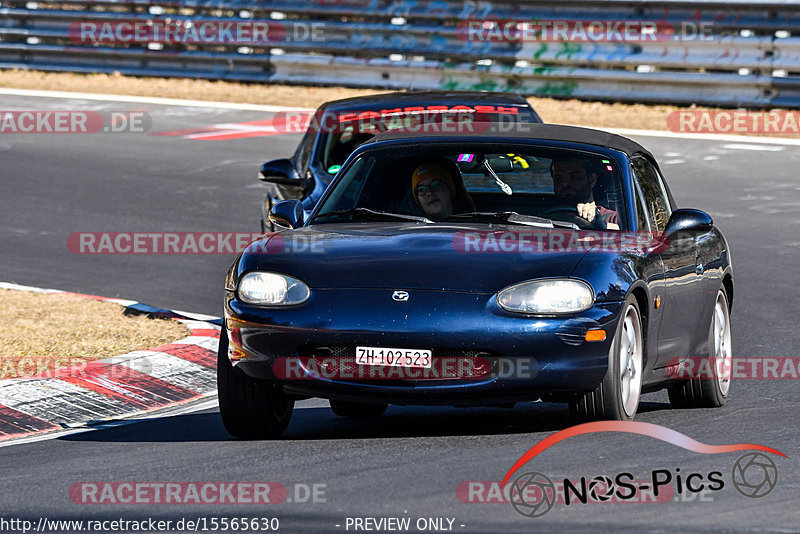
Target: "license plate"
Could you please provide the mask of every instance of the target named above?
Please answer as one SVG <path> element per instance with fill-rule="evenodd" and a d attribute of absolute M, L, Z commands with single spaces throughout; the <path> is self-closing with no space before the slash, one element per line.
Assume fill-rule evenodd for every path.
<path fill-rule="evenodd" d="M 356 347 L 356 362 L 361 365 L 379 365 L 412 368 L 430 368 L 432 365 L 432 351 L 420 349 L 386 348 L 373 347 Z"/>

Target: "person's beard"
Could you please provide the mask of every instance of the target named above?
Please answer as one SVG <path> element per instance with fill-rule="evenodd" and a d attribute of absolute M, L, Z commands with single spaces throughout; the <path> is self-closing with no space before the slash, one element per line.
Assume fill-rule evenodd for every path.
<path fill-rule="evenodd" d="M 567 204 L 575 204 L 588 202 L 591 196 L 591 186 L 588 180 L 584 183 L 584 186 L 577 190 L 567 189 L 568 190 L 563 190 L 557 195 L 558 199 Z"/>

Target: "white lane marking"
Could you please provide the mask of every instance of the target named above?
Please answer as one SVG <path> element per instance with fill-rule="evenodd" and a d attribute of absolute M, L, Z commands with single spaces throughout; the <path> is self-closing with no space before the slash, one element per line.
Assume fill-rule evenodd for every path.
<path fill-rule="evenodd" d="M 754 144 L 734 143 L 722 145 L 724 149 L 738 150 L 765 151 L 770 151 L 775 152 L 784 150 L 784 147 Z"/>
<path fill-rule="evenodd" d="M 720 159 L 720 156 L 716 155 L 708 155 L 701 158 L 705 161 L 712 161 Z"/>
<path fill-rule="evenodd" d="M 44 288 L 29 286 L 6 282 L 0 282 L 0 289 L 6 289 L 42 293 L 60 293 L 71 292 L 63 290 Z M 174 310 L 168 310 L 173 312 L 202 322 L 206 320 L 212 320 L 221 319 L 218 317 L 204 314 Z M 118 303 L 123 305 L 127 305 L 139 303 L 139 301 L 125 299 L 113 298 L 98 296 L 104 300 Z M 209 324 L 206 328 L 210 328 L 214 326 Z M 0 94 L 2 94 L 1 89 Z"/>
<path fill-rule="evenodd" d="M 209 323 L 203 321 L 199 321 L 187 319 L 179 319 L 177 320 L 191 330 L 195 330 L 199 329 L 206 330 L 215 330 L 220 331 L 221 327 L 217 325 Z M 182 312 L 177 312 L 182 314 Z"/>
<path fill-rule="evenodd" d="M 215 315 L 207 315 L 203 313 L 186 312 L 179 310 L 171 310 L 180 315 L 184 315 L 192 319 L 196 319 L 199 321 L 212 321 L 220 318 Z"/>
<path fill-rule="evenodd" d="M 28 286 L 11 283 L 4 282 L 0 282 L 0 288 L 5 289 L 24 291 L 40 293 L 62 293 L 62 290 L 40 288 L 38 287 Z"/>
<path fill-rule="evenodd" d="M 722 134 L 711 134 L 683 133 L 667 131 L 630 129 L 626 128 L 603 128 L 593 127 L 594 129 L 606 131 L 624 136 L 644 136 L 666 138 L 732 142 L 750 142 L 763 144 L 793 146 L 800 146 L 800 139 L 738 135 Z"/>
<path fill-rule="evenodd" d="M 164 418 L 187 414 L 218 407 L 218 400 L 215 391 L 203 396 L 196 400 L 170 408 L 166 408 L 156 412 L 145 413 L 140 416 L 140 412 L 126 416 L 135 419 L 114 421 L 108 423 L 61 431 L 56 431 L 20 438 L 13 438 L 9 440 L 0 442 L 0 448 L 55 439 L 76 434 L 132 424 L 143 421 L 141 420 Z"/>
<path fill-rule="evenodd" d="M 664 157 L 677 157 L 681 156 L 681 153 L 677 152 L 668 152 L 664 154 Z"/>
<path fill-rule="evenodd" d="M 238 103 L 191 100 L 127 95 L 100 94 L 73 92 L 52 91 L 0 88 L 0 95 L 37 97 L 91 100 L 114 102 L 125 102 L 172 106 L 194 107 L 268 112 L 303 111 L 314 111 L 314 109 L 285 106 L 262 105 Z"/>
<path fill-rule="evenodd" d="M 218 344 L 219 340 L 217 338 L 205 336 L 188 336 L 188 337 L 178 340 L 172 342 L 171 344 L 182 344 L 195 345 L 215 351 L 218 350 Z"/>
<path fill-rule="evenodd" d="M 685 163 L 686 160 L 682 159 L 672 159 L 668 160 L 662 161 L 662 164 L 667 165 L 676 164 L 680 164 Z"/>
<path fill-rule="evenodd" d="M 112 298 L 107 299 L 108 302 L 113 302 L 121 305 L 127 307 L 138 303 L 137 301 L 124 299 Z"/>

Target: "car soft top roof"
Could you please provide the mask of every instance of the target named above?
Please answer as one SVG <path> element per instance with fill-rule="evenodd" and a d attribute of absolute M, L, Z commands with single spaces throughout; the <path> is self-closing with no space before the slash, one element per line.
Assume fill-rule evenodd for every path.
<path fill-rule="evenodd" d="M 509 105 L 530 110 L 534 109 L 520 94 L 470 91 L 411 91 L 409 92 L 397 92 L 349 98 L 329 102 L 323 105 L 324 109 L 330 111 L 356 111 L 373 109 L 378 106 L 383 107 L 391 107 L 437 105 Z"/>
<path fill-rule="evenodd" d="M 397 130 L 381 133 L 366 142 L 365 145 L 371 145 L 382 141 L 407 139 L 422 142 L 429 140 L 449 141 L 490 142 L 502 140 L 512 142 L 516 141 L 539 140 L 569 142 L 591 145 L 617 150 L 631 156 L 635 154 L 643 155 L 654 161 L 656 160 L 649 151 L 631 139 L 605 131 L 587 128 L 553 124 L 521 124 L 516 130 L 506 131 L 463 133 L 441 132 L 420 132 Z M 509 129 L 507 124 L 505 129 Z"/>

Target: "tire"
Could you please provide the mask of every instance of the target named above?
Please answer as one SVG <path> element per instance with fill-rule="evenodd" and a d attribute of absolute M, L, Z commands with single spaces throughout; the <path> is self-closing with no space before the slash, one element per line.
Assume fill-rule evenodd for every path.
<path fill-rule="evenodd" d="M 290 399 L 273 385 L 257 382 L 235 372 L 227 354 L 228 350 L 228 340 L 226 328 L 223 326 L 220 336 L 217 371 L 217 384 L 220 414 L 225 428 L 233 437 L 248 439 L 273 439 L 281 436 L 290 421 L 295 401 Z"/>
<path fill-rule="evenodd" d="M 580 420 L 617 420 L 626 421 L 633 420 L 639 405 L 644 357 L 643 330 L 641 316 L 637 302 L 633 295 L 629 295 L 624 302 L 616 332 L 609 351 L 609 363 L 607 372 L 601 384 L 593 391 L 580 394 L 570 402 L 570 412 Z"/>
<path fill-rule="evenodd" d="M 718 292 L 709 328 L 708 351 L 708 369 L 713 370 L 714 376 L 710 378 L 696 377 L 681 381 L 675 386 L 668 389 L 670 403 L 675 408 L 699 408 L 722 407 L 726 402 L 730 392 L 732 363 L 731 329 L 729 305 L 726 293 L 721 288 Z"/>
<path fill-rule="evenodd" d="M 330 404 L 333 412 L 337 415 L 342 417 L 365 418 L 376 418 L 382 416 L 388 407 L 388 404 L 378 403 L 360 403 L 334 400 L 330 400 Z"/>
<path fill-rule="evenodd" d="M 275 232 L 275 228 L 274 224 L 270 222 L 268 218 L 272 205 L 272 200 L 268 197 L 265 200 L 265 215 L 261 218 L 260 223 L 261 230 L 262 234 Z"/>

